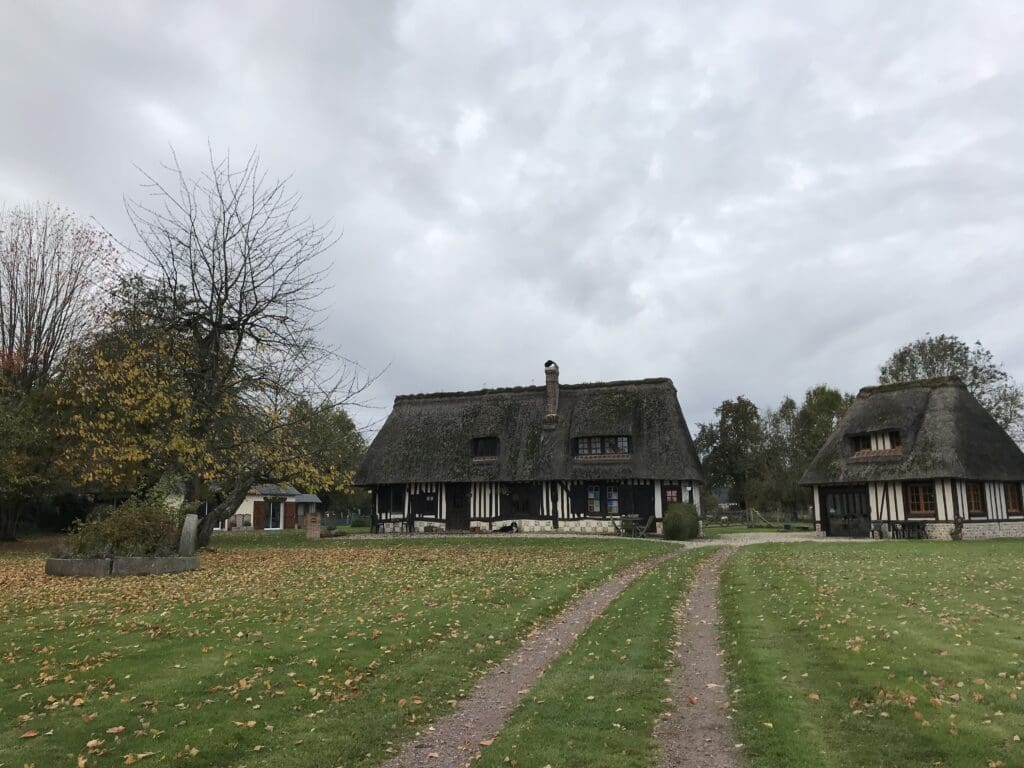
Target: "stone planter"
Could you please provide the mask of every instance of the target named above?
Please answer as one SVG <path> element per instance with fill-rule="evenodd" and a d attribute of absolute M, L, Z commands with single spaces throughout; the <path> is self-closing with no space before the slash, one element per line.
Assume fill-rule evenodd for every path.
<path fill-rule="evenodd" d="M 59 576 L 114 576 L 147 575 L 174 573 L 195 570 L 199 567 L 199 557 L 195 554 L 198 524 L 198 517 L 194 514 L 187 514 L 184 519 L 179 542 L 178 555 L 158 557 L 132 557 L 118 556 L 110 558 L 48 558 L 45 565 L 45 574 Z"/>
<path fill-rule="evenodd" d="M 90 576 L 95 577 L 108 576 L 150 575 L 185 572 L 197 569 L 199 565 L 199 556 L 191 556 L 90 558 L 75 559 L 65 558 L 48 558 L 45 567 L 46 574 L 57 576 Z"/>
<path fill-rule="evenodd" d="M 112 576 L 163 574 L 196 570 L 199 565 L 199 556 L 190 556 L 148 557 L 113 557 L 112 570 Z"/>
<path fill-rule="evenodd" d="M 112 560 L 108 558 L 59 558 L 51 557 L 46 560 L 45 567 L 45 574 L 55 576 L 69 576 L 92 577 L 110 576 L 112 569 Z"/>

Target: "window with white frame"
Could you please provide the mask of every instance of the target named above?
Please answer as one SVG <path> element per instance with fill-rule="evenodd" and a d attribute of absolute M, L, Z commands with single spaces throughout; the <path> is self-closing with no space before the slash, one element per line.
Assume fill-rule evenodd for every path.
<path fill-rule="evenodd" d="M 283 520 L 284 504 L 283 500 L 275 499 L 271 499 L 266 501 L 265 530 L 279 530 L 283 528 Z"/>
<path fill-rule="evenodd" d="M 608 486 L 606 489 L 606 502 L 607 514 L 611 516 L 615 516 L 619 515 L 619 489 L 615 486 Z"/>

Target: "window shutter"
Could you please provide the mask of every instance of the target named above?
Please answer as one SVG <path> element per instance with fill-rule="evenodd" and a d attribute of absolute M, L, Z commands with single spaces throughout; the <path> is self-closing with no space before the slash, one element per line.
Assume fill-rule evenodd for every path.
<path fill-rule="evenodd" d="M 266 503 L 263 501 L 255 501 L 253 507 L 253 526 L 254 530 L 262 530 L 265 528 L 266 510 Z"/>

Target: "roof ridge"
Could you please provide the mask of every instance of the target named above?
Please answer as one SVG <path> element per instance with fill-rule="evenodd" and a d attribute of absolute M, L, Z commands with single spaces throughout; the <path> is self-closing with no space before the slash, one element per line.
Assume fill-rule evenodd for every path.
<path fill-rule="evenodd" d="M 806 485 L 837 483 L 852 485 L 881 481 L 950 478 L 1006 482 L 1024 481 L 1024 454 L 1014 441 L 962 382 L 957 377 L 942 377 L 864 388 L 841 422 L 810 463 L 800 481 Z M 903 457 L 885 463 L 853 461 L 848 435 L 887 429 L 900 429 Z"/>
<path fill-rule="evenodd" d="M 541 393 L 545 391 L 545 385 L 530 385 L 525 386 L 494 388 L 464 391 L 445 391 L 429 393 L 405 394 L 395 396 L 395 403 L 402 401 L 413 401 L 437 399 L 451 399 L 481 396 L 495 394 L 522 394 Z M 630 380 L 619 380 L 604 382 L 583 382 L 571 384 L 560 384 L 560 390 L 580 390 L 643 385 L 648 386 L 668 384 L 674 387 L 672 380 L 667 377 L 658 377 Z"/>
<path fill-rule="evenodd" d="M 919 388 L 935 389 L 945 387 L 958 387 L 966 390 L 966 385 L 958 376 L 943 376 L 904 382 L 898 382 L 861 387 L 857 396 L 898 391 Z"/>

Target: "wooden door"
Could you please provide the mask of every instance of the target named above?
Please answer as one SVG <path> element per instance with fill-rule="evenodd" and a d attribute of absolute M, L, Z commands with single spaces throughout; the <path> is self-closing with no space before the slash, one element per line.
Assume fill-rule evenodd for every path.
<path fill-rule="evenodd" d="M 871 516 L 867 485 L 849 486 L 825 487 L 820 489 L 822 524 L 828 536 L 859 537 L 869 537 Z"/>
<path fill-rule="evenodd" d="M 468 530 L 470 526 L 471 500 L 471 485 L 467 483 L 449 483 L 445 485 L 446 516 L 446 530 Z"/>
<path fill-rule="evenodd" d="M 633 513 L 644 519 L 653 516 L 655 512 L 655 505 L 654 486 L 652 482 L 647 484 L 634 486 L 632 487 L 633 507 Z"/>

